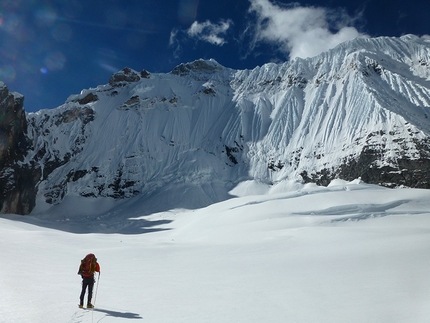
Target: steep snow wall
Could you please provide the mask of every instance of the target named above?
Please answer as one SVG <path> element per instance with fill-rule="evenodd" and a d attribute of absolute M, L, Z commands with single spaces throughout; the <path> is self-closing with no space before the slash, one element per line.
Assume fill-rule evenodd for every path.
<path fill-rule="evenodd" d="M 355 176 L 363 176 L 367 181 L 389 185 L 387 174 L 395 171 L 398 175 L 391 184 L 429 187 L 428 177 L 421 171 L 428 170 L 430 121 L 429 116 L 430 93 L 429 70 L 429 43 L 414 36 L 400 38 L 357 39 L 343 44 L 337 48 L 312 59 L 303 60 L 298 59 L 293 62 L 280 65 L 267 65 L 256 69 L 246 76 L 237 89 L 239 104 L 250 110 L 263 111 L 269 107 L 270 115 L 264 136 L 259 140 L 252 141 L 252 149 L 257 157 L 251 161 L 254 176 L 264 181 L 268 177 L 275 181 L 300 174 L 305 180 L 320 181 L 326 184 L 335 176 L 351 179 Z M 409 165 L 404 175 L 399 174 L 399 163 L 408 160 L 420 161 L 424 169 L 419 170 L 417 165 Z M 368 170 L 384 168 L 388 172 L 377 174 Z M 420 171 L 422 176 L 414 176 L 410 181 L 410 171 Z M 269 157 L 270 172 L 264 167 Z"/>

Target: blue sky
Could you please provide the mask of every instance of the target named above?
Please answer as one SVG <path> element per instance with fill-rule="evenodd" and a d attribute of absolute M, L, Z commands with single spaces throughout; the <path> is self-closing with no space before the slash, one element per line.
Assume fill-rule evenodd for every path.
<path fill-rule="evenodd" d="M 78 93 L 83 89 L 107 83 L 112 73 L 127 66 L 138 71 L 145 69 L 151 72 L 169 72 L 178 64 L 202 58 L 213 58 L 226 67 L 238 69 L 250 69 L 268 62 L 282 62 L 297 57 L 313 56 L 346 40 L 357 37 L 398 36 L 411 33 L 421 36 L 430 35 L 430 3 L 426 0 L 326 0 L 312 0 L 295 2 L 279 0 L 65 0 L 0 0 L 0 80 L 6 83 L 10 90 L 19 92 L 25 96 L 25 111 L 30 112 L 59 106 L 72 94 Z"/>

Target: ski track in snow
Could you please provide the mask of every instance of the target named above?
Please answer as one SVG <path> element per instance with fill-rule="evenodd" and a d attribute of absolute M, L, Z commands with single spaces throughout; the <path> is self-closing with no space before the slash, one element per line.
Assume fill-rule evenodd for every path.
<path fill-rule="evenodd" d="M 82 310 L 76 311 L 73 315 L 69 323 L 82 323 L 86 314 L 83 309 Z"/>

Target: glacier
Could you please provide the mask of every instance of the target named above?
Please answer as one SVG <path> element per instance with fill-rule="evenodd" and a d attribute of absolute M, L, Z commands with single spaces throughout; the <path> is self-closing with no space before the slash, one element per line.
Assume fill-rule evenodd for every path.
<path fill-rule="evenodd" d="M 178 66 L 169 73 L 153 73 L 125 68 L 112 76 L 108 83 L 70 96 L 61 107 L 26 114 L 28 127 L 25 133 L 27 150 L 15 163 L 31 172 L 36 193 L 30 199 L 30 211 L 34 214 L 45 214 L 49 210 L 59 210 L 62 203 L 78 204 L 81 199 L 94 201 L 95 208 L 86 212 L 98 214 L 112 208 L 112 200 L 137 201 L 150 213 L 176 208 L 197 208 L 227 199 L 232 196 L 229 192 L 239 183 L 249 181 L 271 186 L 286 181 L 312 182 L 326 186 L 334 179 L 352 180 L 359 177 L 366 182 L 391 187 L 400 186 L 430 188 L 430 40 L 411 35 L 401 37 L 357 38 L 312 58 L 294 60 L 279 64 L 269 63 L 251 70 L 237 70 L 225 67 L 214 60 L 198 60 Z M 7 179 L 10 166 L 6 165 L 0 175 Z M 161 205 L 154 203 L 161 198 L 166 202 Z"/>

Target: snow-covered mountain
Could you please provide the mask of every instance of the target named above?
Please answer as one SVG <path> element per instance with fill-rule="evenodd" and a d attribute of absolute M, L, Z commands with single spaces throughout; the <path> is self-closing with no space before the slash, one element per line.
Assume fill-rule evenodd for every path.
<path fill-rule="evenodd" d="M 228 192 L 240 181 L 252 180 L 269 184 L 291 179 L 327 185 L 334 177 L 349 180 L 360 177 L 367 182 L 391 186 L 430 187 L 430 40 L 410 35 L 399 38 L 360 38 L 344 43 L 332 50 L 310 59 L 298 59 L 282 64 L 271 63 L 251 70 L 236 70 L 224 67 L 213 60 L 202 60 L 180 65 L 168 74 L 140 72 L 127 68 L 113 75 L 107 84 L 70 96 L 64 105 L 52 110 L 44 110 L 26 115 L 28 126 L 20 146 L 28 149 L 12 162 L 4 165 L 0 174 L 6 198 L 1 203 L 2 211 L 21 213 L 40 212 L 66 201 L 76 204 L 81 198 L 98 200 L 95 212 L 101 212 L 102 201 L 136 197 L 150 206 L 152 198 L 161 194 L 165 195 L 165 205 L 155 207 L 161 209 L 176 207 L 199 207 L 228 198 Z M 35 193 L 23 197 L 17 193 L 19 179 L 11 168 L 12 164 L 26 170 L 26 176 L 21 176 Z M 28 206 L 26 210 L 12 209 L 23 202 Z"/>

